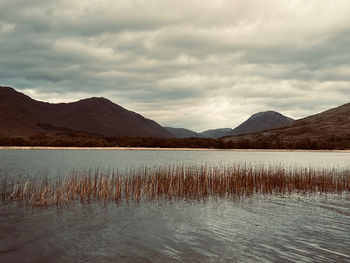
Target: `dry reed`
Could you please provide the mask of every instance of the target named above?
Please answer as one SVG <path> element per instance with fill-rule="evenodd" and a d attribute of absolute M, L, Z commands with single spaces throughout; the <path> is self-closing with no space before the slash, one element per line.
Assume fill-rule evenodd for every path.
<path fill-rule="evenodd" d="M 247 165 L 233 165 L 224 167 L 192 166 L 164 166 L 152 169 L 143 168 L 131 169 L 123 174 L 112 171 L 104 171 L 97 169 L 93 171 L 73 171 L 68 173 L 63 177 L 54 179 L 44 178 L 33 181 L 14 176 L 2 178 L 0 193 L 3 202 L 19 202 L 25 205 L 42 207 L 51 206 L 63 207 L 73 202 L 89 203 L 96 202 L 106 203 L 111 202 L 134 202 L 156 200 L 177 200 L 181 199 L 192 200 L 204 200 L 209 197 L 232 198 L 241 198 L 251 196 L 255 194 L 283 195 L 290 194 L 332 193 L 340 194 L 350 191 L 350 171 L 324 170 L 318 170 L 307 168 L 289 169 L 273 166 L 266 168 L 258 168 Z"/>

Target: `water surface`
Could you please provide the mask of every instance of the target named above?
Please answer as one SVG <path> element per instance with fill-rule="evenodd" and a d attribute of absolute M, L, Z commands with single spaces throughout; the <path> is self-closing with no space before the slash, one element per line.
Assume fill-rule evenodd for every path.
<path fill-rule="evenodd" d="M 0 171 L 19 170 L 23 173 L 36 175 L 45 173 L 53 175 L 63 174 L 70 169 L 88 169 L 92 168 L 125 170 L 131 167 L 148 166 L 193 164 L 200 165 L 204 164 L 209 165 L 231 165 L 235 163 L 258 165 L 282 165 L 285 167 L 306 167 L 330 169 L 332 168 L 345 169 L 349 169 L 350 165 L 350 153 L 338 152 L 294 152 L 238 151 L 223 150 L 213 151 L 204 151 L 178 150 L 174 151 L 140 150 L 0 150 Z"/>
<path fill-rule="evenodd" d="M 143 202 L 136 204 L 110 204 L 106 206 L 95 204 L 86 205 L 76 204 L 62 210 L 19 207 L 15 204 L 0 204 L 0 262 L 247 262 L 350 262 L 350 195 L 323 195 L 314 194 L 306 196 L 295 195 L 289 196 L 258 196 L 237 200 L 209 199 L 201 202 L 184 200 L 169 202 L 165 201 Z M 26 172 L 32 176 L 45 172 L 51 176 L 59 175 L 72 168 L 87 169 L 96 167 L 125 169 L 131 166 L 181 164 L 207 164 L 211 165 L 239 163 L 249 163 L 259 165 L 277 164 L 291 167 L 300 166 L 323 168 L 349 169 L 350 154 L 345 153 L 291 152 L 175 151 L 131 151 L 61 150 L 57 151 L 33 150 L 0 150 L 0 177 L 12 170 Z"/>

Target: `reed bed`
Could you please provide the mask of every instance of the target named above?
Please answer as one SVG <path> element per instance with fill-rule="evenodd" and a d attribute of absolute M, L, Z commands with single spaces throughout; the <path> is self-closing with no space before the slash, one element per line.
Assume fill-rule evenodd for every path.
<path fill-rule="evenodd" d="M 145 167 L 136 169 L 134 168 L 122 174 L 114 171 L 95 170 L 83 171 L 74 170 L 61 177 L 53 179 L 46 177 L 36 180 L 32 180 L 17 176 L 4 177 L 1 179 L 0 192 L 2 201 L 6 203 L 17 202 L 25 205 L 45 207 L 52 206 L 63 207 L 75 202 L 88 203 L 98 202 L 106 204 L 110 202 L 121 203 L 133 203 L 142 201 L 165 200 L 205 200 L 210 197 L 229 198 L 240 198 L 249 197 L 257 194 L 280 195 L 321 193 L 343 194 L 350 191 L 350 171 L 324 170 L 319 170 L 307 168 L 291 169 L 284 169 L 283 167 L 273 166 L 266 168 L 247 165 L 236 165 L 221 167 L 195 166 L 190 165 L 188 166 L 163 166 L 151 169 Z"/>

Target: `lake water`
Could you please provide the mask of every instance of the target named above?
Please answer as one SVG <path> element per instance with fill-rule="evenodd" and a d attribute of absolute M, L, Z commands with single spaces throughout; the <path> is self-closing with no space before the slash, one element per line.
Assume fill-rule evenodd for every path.
<path fill-rule="evenodd" d="M 245 163 L 259 166 L 278 165 L 282 165 L 286 167 L 297 167 L 328 168 L 347 169 L 350 167 L 350 153 L 338 152 L 288 152 L 244 151 L 190 151 L 140 150 L 0 150 L 0 172 L 8 171 L 19 172 L 23 174 L 36 175 L 41 175 L 46 174 L 54 176 L 62 174 L 71 169 L 88 169 L 92 168 L 125 170 L 131 167 L 148 166 L 188 164 L 203 165 L 231 165 L 234 163 Z"/>
<path fill-rule="evenodd" d="M 15 204 L 0 204 L 0 262 L 350 262 L 350 195 L 320 195 L 314 194 L 306 196 L 295 195 L 282 197 L 274 196 L 256 196 L 235 201 L 211 199 L 204 202 L 184 201 L 168 202 L 162 201 L 133 204 L 110 204 L 104 208 L 98 204 L 84 205 L 76 204 L 62 210 L 19 207 Z M 183 164 L 229 165 L 235 163 L 248 163 L 259 166 L 280 165 L 287 167 L 304 167 L 350 170 L 350 153 L 322 152 L 258 152 L 214 151 L 163 151 L 71 150 L 0 150 L 0 176 L 20 173 L 35 176 L 45 174 L 52 176 L 62 175 L 69 169 L 88 169 L 93 168 L 126 170 L 131 167 Z"/>

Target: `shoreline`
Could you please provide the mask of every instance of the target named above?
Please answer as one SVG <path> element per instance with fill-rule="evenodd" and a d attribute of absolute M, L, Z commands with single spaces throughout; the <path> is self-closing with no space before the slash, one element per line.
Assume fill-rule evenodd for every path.
<path fill-rule="evenodd" d="M 231 149 L 197 148 L 169 148 L 147 147 L 60 147 L 38 146 L 0 146 L 0 150 L 104 150 L 133 151 L 131 150 L 138 151 L 223 151 L 246 152 L 331 152 L 346 153 L 350 153 L 350 150 L 315 150 L 293 149 Z"/>

